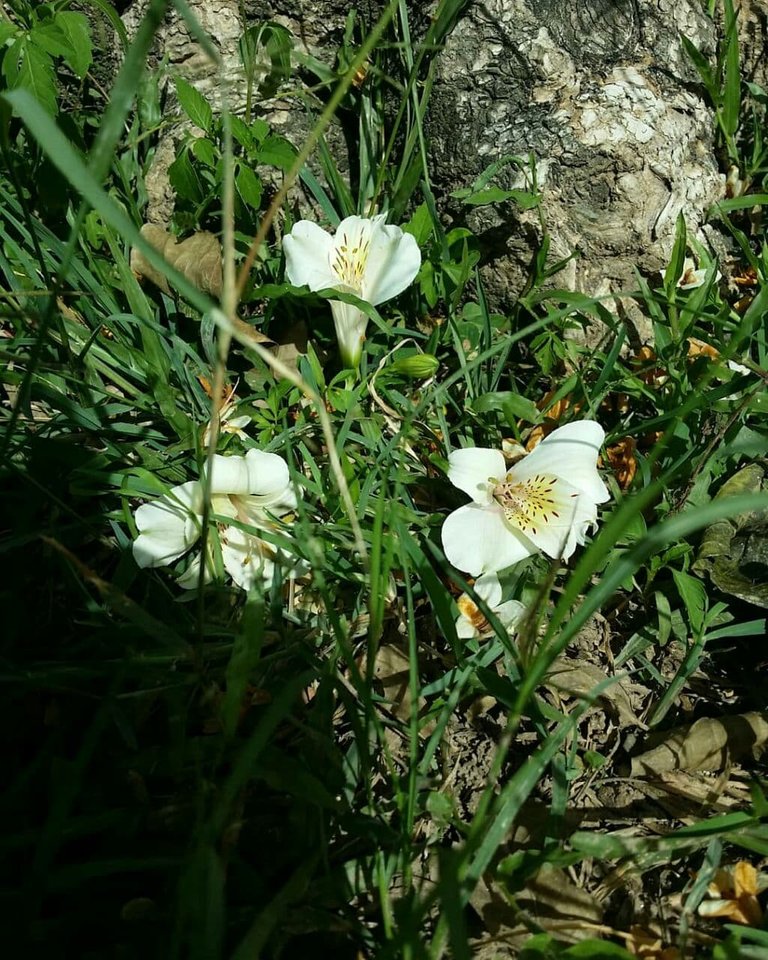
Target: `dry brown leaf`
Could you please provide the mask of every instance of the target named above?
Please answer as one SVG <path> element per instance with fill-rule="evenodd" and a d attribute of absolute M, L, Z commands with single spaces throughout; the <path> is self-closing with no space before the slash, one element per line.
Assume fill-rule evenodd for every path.
<path fill-rule="evenodd" d="M 680 951 L 674 947 L 665 947 L 661 938 L 655 934 L 638 925 L 630 927 L 630 932 L 626 942 L 627 950 L 633 955 L 646 960 L 680 960 L 681 956 Z"/>
<path fill-rule="evenodd" d="M 647 777 L 674 770 L 697 770 L 722 771 L 735 760 L 755 750 L 762 749 L 768 740 L 768 712 L 754 711 L 743 715 L 719 718 L 703 718 L 688 726 L 682 727 L 668 734 L 661 744 L 633 758 L 631 765 L 631 777 Z"/>
<path fill-rule="evenodd" d="M 544 682 L 545 686 L 560 693 L 582 699 L 591 696 L 598 685 L 606 682 L 608 676 L 599 666 L 580 660 L 574 660 L 561 656 L 555 660 Z M 627 688 L 629 682 L 626 677 L 614 681 L 611 685 L 603 689 L 598 698 L 600 702 L 607 705 L 614 710 L 622 726 L 633 726 L 645 729 L 645 725 L 635 714 Z"/>
<path fill-rule="evenodd" d="M 602 921 L 602 909 L 592 895 L 574 884 L 563 870 L 545 864 L 527 883 L 523 890 L 514 894 L 514 904 L 494 879 L 486 877 L 478 884 L 470 899 L 470 903 L 480 917 L 487 933 L 495 944 L 501 942 L 510 947 L 519 947 L 529 938 L 531 921 L 543 930 L 551 933 L 564 943 L 574 943 L 593 935 L 594 926 Z M 477 956 L 486 938 L 479 938 L 473 942 L 473 956 Z M 529 918 L 528 924 L 523 922 L 521 914 Z"/>
<path fill-rule="evenodd" d="M 222 255 L 220 243 L 214 235 L 205 231 L 197 233 L 180 242 L 166 230 L 155 224 L 144 224 L 141 229 L 141 236 L 158 251 L 170 265 L 174 267 L 202 291 L 217 297 L 221 294 L 223 280 L 222 271 Z M 147 279 L 165 293 L 170 294 L 170 287 L 165 276 L 153 266 L 149 262 L 141 251 L 135 248 L 131 252 L 131 269 L 141 279 Z"/>

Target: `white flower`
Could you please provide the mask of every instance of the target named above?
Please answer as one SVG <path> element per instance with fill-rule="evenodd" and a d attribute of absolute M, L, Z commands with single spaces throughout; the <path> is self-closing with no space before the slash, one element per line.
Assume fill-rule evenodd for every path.
<path fill-rule="evenodd" d="M 685 258 L 682 273 L 676 285 L 679 289 L 684 290 L 694 289 L 703 285 L 706 279 L 707 269 L 703 268 L 696 269 L 694 261 L 690 258 Z M 723 275 L 717 270 L 714 279 L 717 283 Z"/>
<path fill-rule="evenodd" d="M 353 216 L 343 219 L 333 237 L 312 221 L 298 221 L 283 243 L 286 260 L 286 275 L 293 286 L 308 286 L 311 291 L 333 289 L 352 294 L 375 306 L 400 294 L 412 283 L 421 266 L 421 255 L 415 238 L 398 227 L 386 225 L 383 213 L 370 219 Z M 339 301 L 330 301 L 342 359 L 347 366 L 355 369 L 359 364 L 368 318 L 358 307 Z"/>
<path fill-rule="evenodd" d="M 238 416 L 233 416 L 237 405 L 227 398 L 223 403 L 219 412 L 219 435 L 234 434 L 246 441 L 247 435 L 244 429 L 251 421 L 251 417 L 246 414 Z M 202 442 L 203 448 L 207 448 L 210 443 L 211 434 L 213 427 L 213 421 L 209 420 L 203 431 Z"/>
<path fill-rule="evenodd" d="M 513 632 L 520 621 L 525 611 L 523 604 L 514 600 L 501 603 L 502 589 L 497 576 L 493 574 L 486 574 L 477 578 L 474 585 L 475 592 L 495 615 L 508 632 Z M 478 606 L 467 593 L 463 593 L 456 602 L 461 614 L 456 620 L 457 636 L 462 639 L 479 638 L 493 634 L 494 630 Z"/>
<path fill-rule="evenodd" d="M 278 525 L 273 521 L 296 508 L 296 497 L 286 462 L 276 454 L 251 449 L 245 456 L 214 456 L 211 478 L 211 513 L 232 519 L 251 528 L 274 530 Z M 202 532 L 204 486 L 202 481 L 190 481 L 170 489 L 168 494 L 151 503 L 141 505 L 136 511 L 135 520 L 139 535 L 133 544 L 134 559 L 141 568 L 170 565 L 194 546 Z M 224 567 L 236 584 L 247 591 L 258 582 L 271 583 L 277 551 L 275 547 L 240 527 L 219 522 L 218 533 Z M 178 582 L 185 588 L 193 588 L 197 585 L 202 558 L 198 554 Z M 212 579 L 213 555 L 210 551 L 205 567 L 205 581 Z"/>
<path fill-rule="evenodd" d="M 442 539 L 445 555 L 454 566 L 475 576 L 501 570 L 539 551 L 551 557 L 568 560 L 578 544 L 584 544 L 587 529 L 597 523 L 597 504 L 609 499 L 609 493 L 597 471 L 596 461 L 605 433 L 598 423 L 587 420 L 569 424 L 553 431 L 530 453 L 507 470 L 503 452 L 485 448 L 467 448 L 454 451 L 449 457 L 448 479 L 474 501 L 452 512 L 443 523 Z"/>

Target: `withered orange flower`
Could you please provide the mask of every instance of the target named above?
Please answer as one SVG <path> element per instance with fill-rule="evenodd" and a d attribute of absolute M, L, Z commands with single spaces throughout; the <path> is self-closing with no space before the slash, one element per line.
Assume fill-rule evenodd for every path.
<path fill-rule="evenodd" d="M 635 455 L 637 441 L 630 437 L 625 437 L 616 444 L 608 447 L 606 451 L 608 460 L 622 490 L 628 489 L 632 483 L 637 471 L 637 461 Z"/>
<path fill-rule="evenodd" d="M 700 916 L 726 918 L 736 923 L 748 926 L 758 926 L 762 923 L 763 911 L 757 898 L 761 888 L 760 877 L 755 867 L 746 861 L 739 861 L 734 865 L 719 869 L 707 891 L 711 899 L 703 901 L 697 909 Z"/>
<path fill-rule="evenodd" d="M 526 451 L 531 452 L 543 439 L 554 431 L 567 411 L 580 412 L 583 406 L 583 402 L 574 402 L 569 394 L 552 404 L 556 391 L 552 390 L 546 393 L 536 405 L 539 410 L 546 410 L 544 421 L 533 428 L 525 444 Z"/>

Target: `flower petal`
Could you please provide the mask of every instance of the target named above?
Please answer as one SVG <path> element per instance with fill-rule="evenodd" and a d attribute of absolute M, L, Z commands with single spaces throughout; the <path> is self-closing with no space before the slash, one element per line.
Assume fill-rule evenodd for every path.
<path fill-rule="evenodd" d="M 357 369 L 362 353 L 368 321 L 368 317 L 357 307 L 352 304 L 335 300 L 330 302 L 336 334 L 339 345 L 341 357 L 345 366 L 351 369 Z"/>
<path fill-rule="evenodd" d="M 262 506 L 270 508 L 271 512 L 277 514 L 275 507 L 284 506 L 286 512 L 296 506 L 296 497 L 290 478 L 288 466 L 285 460 L 277 454 L 251 449 L 245 454 L 248 476 L 248 491 L 249 499 L 258 498 Z"/>
<path fill-rule="evenodd" d="M 596 462 L 605 435 L 601 426 L 595 421 L 585 420 L 571 423 L 557 429 L 545 438 L 530 454 L 514 465 L 509 472 L 508 479 L 513 482 L 526 479 L 540 473 L 562 478 L 595 503 L 602 503 L 609 499 L 610 495 L 597 470 Z"/>
<path fill-rule="evenodd" d="M 495 573 L 487 573 L 478 577 L 474 584 L 474 589 L 477 596 L 487 604 L 491 609 L 495 609 L 501 600 L 502 594 L 502 589 L 498 577 Z"/>
<path fill-rule="evenodd" d="M 286 276 L 293 286 L 308 286 L 310 290 L 316 291 L 337 286 L 339 281 L 331 266 L 331 261 L 334 241 L 332 236 L 312 221 L 303 220 L 296 223 L 290 233 L 282 240 L 286 263 Z"/>
<path fill-rule="evenodd" d="M 453 451 L 449 456 L 449 465 L 448 478 L 457 487 L 469 495 L 477 504 L 491 504 L 495 482 L 503 481 L 506 474 L 506 467 L 503 455 L 500 451 L 487 448 L 464 448 Z"/>
<path fill-rule="evenodd" d="M 414 237 L 395 225 L 385 225 L 382 220 L 373 230 L 362 285 L 362 298 L 374 305 L 390 300 L 405 290 L 414 280 L 421 266 L 421 253 Z"/>
<path fill-rule="evenodd" d="M 168 565 L 181 556 L 195 543 L 201 533 L 199 520 L 202 498 L 198 481 L 190 481 L 170 489 L 168 494 L 153 502 L 141 505 L 135 512 L 135 522 L 140 534 L 133 544 L 133 554 L 138 565 L 143 568 Z"/>
<path fill-rule="evenodd" d="M 245 456 L 227 456 L 216 454 L 213 457 L 211 479 L 211 495 L 246 495 L 250 493 L 250 479 L 248 465 Z"/>
<path fill-rule="evenodd" d="M 187 569 L 182 575 L 178 577 L 176 582 L 185 590 L 196 589 L 199 583 L 200 569 L 202 554 L 200 551 L 191 561 Z M 210 555 L 210 543 L 209 545 L 209 562 L 206 566 L 203 583 L 206 584 L 210 583 L 213 578 L 213 564 Z"/>
<path fill-rule="evenodd" d="M 442 542 L 446 557 L 454 566 L 475 576 L 488 572 L 499 571 L 537 552 L 536 546 L 526 537 L 506 525 L 501 508 L 494 504 L 486 506 L 472 503 L 453 511 L 445 520 L 442 529 Z"/>
<path fill-rule="evenodd" d="M 531 488 L 529 502 L 532 506 L 517 513 L 508 510 L 507 517 L 509 523 L 520 526 L 521 531 L 539 549 L 551 558 L 568 560 L 578 545 L 584 543 L 588 526 L 597 523 L 597 507 L 593 501 L 567 482 L 559 478 L 542 476 L 530 478 L 523 488 Z M 537 495 L 536 482 L 539 478 L 546 487 L 546 499 L 542 506 L 543 497 Z"/>
<path fill-rule="evenodd" d="M 244 590 L 250 591 L 255 584 L 267 585 L 272 581 L 274 566 L 271 546 L 258 538 L 234 526 L 225 528 L 220 535 L 223 565 L 236 584 Z"/>
<path fill-rule="evenodd" d="M 524 604 L 515 600 L 510 600 L 499 605 L 494 611 L 496 615 L 504 627 L 510 632 L 515 630 L 524 616 L 526 611 Z"/>
<path fill-rule="evenodd" d="M 459 639 L 472 639 L 478 636 L 478 631 L 470 619 L 462 613 L 457 618 L 455 622 L 456 632 Z"/>

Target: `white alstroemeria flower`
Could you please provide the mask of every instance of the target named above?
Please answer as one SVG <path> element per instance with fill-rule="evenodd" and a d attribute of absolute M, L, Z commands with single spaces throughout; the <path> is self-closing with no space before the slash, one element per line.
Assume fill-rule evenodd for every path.
<path fill-rule="evenodd" d="M 296 497 L 285 460 L 276 454 L 251 449 L 245 456 L 214 456 L 211 478 L 211 513 L 229 518 L 256 529 L 277 529 L 276 519 L 296 508 Z M 134 558 L 141 568 L 170 565 L 194 546 L 202 533 L 204 485 L 202 481 L 190 481 L 170 489 L 168 494 L 153 502 L 141 505 L 136 511 L 135 519 L 139 534 L 133 545 Z M 275 547 L 240 527 L 219 522 L 218 533 L 224 567 L 237 585 L 248 591 L 256 582 L 271 583 L 277 551 Z M 197 555 L 178 582 L 185 588 L 193 588 L 197 585 L 202 557 Z M 212 579 L 212 553 L 205 564 L 205 581 Z"/>
<path fill-rule="evenodd" d="M 502 451 L 484 448 L 467 448 L 454 451 L 449 457 L 448 479 L 474 501 L 452 512 L 443 523 L 442 539 L 445 555 L 454 566 L 475 576 L 501 570 L 539 551 L 553 558 L 569 559 L 578 544 L 584 544 L 587 529 L 597 523 L 597 505 L 609 499 L 609 493 L 597 471 L 596 462 L 605 433 L 598 423 L 587 420 L 568 424 L 553 431 L 529 454 L 507 469 Z"/>
<path fill-rule="evenodd" d="M 514 632 L 526 609 L 519 601 L 512 600 L 501 603 L 502 589 L 497 576 L 493 574 L 486 574 L 477 578 L 474 585 L 475 592 L 495 615 L 508 632 Z M 462 639 L 482 638 L 493 634 L 494 630 L 478 606 L 467 593 L 462 593 L 457 602 L 460 614 L 456 621 L 457 636 Z"/>
<path fill-rule="evenodd" d="M 696 269 L 694 261 L 690 258 L 685 258 L 682 273 L 676 284 L 678 289 L 685 290 L 694 289 L 703 285 L 706 279 L 707 269 L 703 267 Z M 717 282 L 721 279 L 722 275 L 720 271 L 716 271 L 714 281 Z"/>
<path fill-rule="evenodd" d="M 343 219 L 333 237 L 312 221 L 300 220 L 283 240 L 286 263 L 286 275 L 293 286 L 308 286 L 311 291 L 333 289 L 352 294 L 375 306 L 400 294 L 412 283 L 421 266 L 421 253 L 414 237 L 403 232 L 399 227 L 385 224 L 384 214 L 369 218 L 353 216 Z M 356 369 L 359 364 L 368 318 L 358 307 L 339 301 L 330 302 L 342 359 L 347 366 Z"/>

